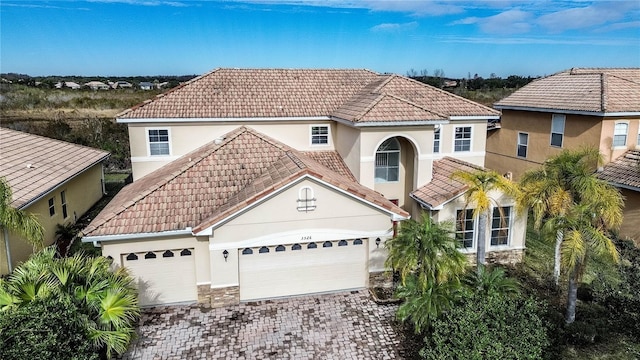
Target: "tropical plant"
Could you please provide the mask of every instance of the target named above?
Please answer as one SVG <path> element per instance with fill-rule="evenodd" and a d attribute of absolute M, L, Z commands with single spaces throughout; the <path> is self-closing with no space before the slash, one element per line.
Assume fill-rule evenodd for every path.
<path fill-rule="evenodd" d="M 43 244 L 44 230 L 42 226 L 39 222 L 35 214 L 19 210 L 11 206 L 12 196 L 12 191 L 10 186 L 4 177 L 0 177 L 0 228 L 4 228 L 19 235 L 34 247 L 34 251 L 42 248 Z"/>
<path fill-rule="evenodd" d="M 6 280 L 0 283 L 0 311 L 6 312 L 29 306 L 35 301 L 56 298 L 65 298 L 74 303 L 82 314 L 87 316 L 87 333 L 95 348 L 104 352 L 109 358 L 114 353 L 123 354 L 134 334 L 134 326 L 139 314 L 139 308 L 137 302 L 137 292 L 133 283 L 133 279 L 124 268 L 110 269 L 110 261 L 102 257 L 89 257 L 79 253 L 67 258 L 55 258 L 55 248 L 49 247 L 33 256 L 14 270 Z"/>
<path fill-rule="evenodd" d="M 520 192 L 517 201 L 519 209 L 529 208 L 532 212 L 535 228 L 540 230 L 543 224 L 549 223 L 548 229 L 554 226 L 555 232 L 554 280 L 557 286 L 560 278 L 561 257 L 561 246 L 564 236 L 564 224 L 568 221 L 567 217 L 573 204 L 580 203 L 582 199 L 594 198 L 599 195 L 593 192 L 599 187 L 593 186 L 596 179 L 593 174 L 597 167 L 602 161 L 601 155 L 596 148 L 581 148 L 574 150 L 565 150 L 556 156 L 549 158 L 541 168 L 530 170 L 524 173 L 519 182 Z"/>
<path fill-rule="evenodd" d="M 462 183 L 467 186 L 464 209 L 468 209 L 473 206 L 473 217 L 478 219 L 477 245 L 476 254 L 478 273 L 485 263 L 486 255 L 486 230 L 490 225 L 491 217 L 489 213 L 493 205 L 494 207 L 501 208 L 492 196 L 491 192 L 498 191 L 506 195 L 515 197 L 518 192 L 517 186 L 509 180 L 496 172 L 491 170 L 477 170 L 472 172 L 460 171 L 453 173 L 452 178 Z"/>
<path fill-rule="evenodd" d="M 475 272 L 470 272 L 463 278 L 463 282 L 471 292 L 487 296 L 498 295 L 503 295 L 508 296 L 520 294 L 520 285 L 517 280 L 508 277 L 502 267 L 496 267 L 488 270 L 486 266 L 482 266 Z"/>
<path fill-rule="evenodd" d="M 466 258 L 457 248 L 457 242 L 453 236 L 453 223 L 435 223 L 428 215 L 424 213 L 421 223 L 412 219 L 403 222 L 398 235 L 384 244 L 389 252 L 386 262 L 387 267 L 399 273 L 400 277 L 400 285 L 396 295 L 405 300 L 399 307 L 397 315 L 401 321 L 412 321 L 416 333 L 422 332 L 443 310 L 447 309 L 455 298 L 460 284 L 459 278 L 464 273 L 466 266 Z"/>

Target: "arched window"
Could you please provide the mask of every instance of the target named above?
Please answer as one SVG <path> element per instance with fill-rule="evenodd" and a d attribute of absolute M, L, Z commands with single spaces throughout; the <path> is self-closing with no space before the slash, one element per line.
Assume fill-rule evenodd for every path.
<path fill-rule="evenodd" d="M 163 254 L 162 256 L 165 258 L 168 257 L 174 257 L 174 253 L 172 251 L 168 250 L 166 250 Z"/>
<path fill-rule="evenodd" d="M 259 249 L 259 253 L 269 253 L 269 248 L 265 246 L 264 246 Z"/>
<path fill-rule="evenodd" d="M 316 206 L 315 203 L 316 199 L 315 199 L 313 190 L 310 186 L 305 186 L 300 188 L 297 202 L 297 210 L 303 212 L 307 212 L 315 210 Z"/>
<path fill-rule="evenodd" d="M 348 242 L 345 240 L 340 240 L 338 244 L 338 246 L 348 246 Z"/>
<path fill-rule="evenodd" d="M 375 183 L 394 182 L 399 181 L 400 146 L 399 141 L 395 138 L 390 138 L 382 143 L 376 152 L 375 161 Z"/>
<path fill-rule="evenodd" d="M 137 260 L 138 260 L 138 256 L 135 254 L 133 253 L 131 253 L 127 255 L 126 260 L 130 261 Z"/>
<path fill-rule="evenodd" d="M 152 252 L 147 252 L 144 257 L 146 259 L 154 259 L 156 258 L 156 254 Z"/>
<path fill-rule="evenodd" d="M 277 252 L 282 252 L 286 250 L 285 246 L 281 245 L 278 245 L 275 250 Z"/>
<path fill-rule="evenodd" d="M 253 254 L 253 250 L 250 248 L 245 248 L 242 252 L 243 255 L 249 255 Z"/>
<path fill-rule="evenodd" d="M 331 241 L 326 241 L 323 243 L 323 247 L 332 247 L 333 245 Z"/>
<path fill-rule="evenodd" d="M 297 243 L 293 245 L 292 246 L 292 250 L 301 250 L 301 245 Z"/>
<path fill-rule="evenodd" d="M 362 240 L 358 238 L 359 239 L 355 239 L 353 243 L 355 245 L 362 245 L 363 243 L 363 241 Z"/>
<path fill-rule="evenodd" d="M 188 256 L 192 255 L 191 251 L 187 249 L 183 249 L 180 253 L 181 256 Z"/>
<path fill-rule="evenodd" d="M 313 249 L 317 248 L 317 244 L 314 242 L 312 242 L 308 244 L 307 247 L 309 249 Z"/>

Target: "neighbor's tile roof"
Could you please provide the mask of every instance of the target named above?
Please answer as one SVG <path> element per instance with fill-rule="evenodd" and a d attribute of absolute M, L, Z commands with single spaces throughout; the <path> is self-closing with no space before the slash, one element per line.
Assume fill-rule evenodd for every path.
<path fill-rule="evenodd" d="M 249 128 L 241 127 L 226 135 L 222 143 L 211 142 L 185 155 L 125 187 L 89 225 L 84 231 L 85 236 L 93 236 L 159 232 L 184 229 L 190 227 L 196 232 L 203 230 L 239 210 L 261 199 L 306 174 L 311 175 L 398 215 L 409 217 L 407 213 L 376 192 L 357 183 L 351 178 L 336 173 L 304 154 Z"/>
<path fill-rule="evenodd" d="M 640 150 L 629 150 L 612 162 L 611 162 L 604 166 L 603 170 L 598 173 L 598 177 L 615 185 L 621 185 L 634 188 L 638 191 L 640 191 Z"/>
<path fill-rule="evenodd" d="M 20 208 L 55 189 L 61 184 L 108 157 L 109 153 L 96 149 L 4 128 L 0 128 L 0 177 L 5 177 L 12 190 L 13 194 L 11 205 L 16 208 Z"/>
<path fill-rule="evenodd" d="M 218 69 L 194 79 L 179 87 L 124 112 L 118 115 L 122 119 L 167 118 L 207 118 L 230 119 L 298 117 L 327 117 L 332 116 L 354 122 L 387 122 L 447 119 L 451 116 L 498 116 L 499 112 L 466 99 L 408 78 L 396 75 L 380 75 L 367 70 L 260 69 Z"/>
<path fill-rule="evenodd" d="M 535 108 L 551 110 L 580 111 L 600 113 L 631 112 L 640 112 L 640 68 L 613 69 L 601 68 L 579 68 L 565 71 L 533 81 L 504 99 L 496 103 L 495 107 L 500 109 L 511 108 Z"/>
<path fill-rule="evenodd" d="M 467 162 L 451 157 L 445 157 L 433 162 L 433 177 L 431 181 L 425 185 L 412 192 L 411 196 L 415 199 L 431 208 L 434 208 L 447 202 L 464 193 L 467 189 L 466 185 L 451 177 L 456 171 L 472 172 L 484 169 L 483 168 Z"/>

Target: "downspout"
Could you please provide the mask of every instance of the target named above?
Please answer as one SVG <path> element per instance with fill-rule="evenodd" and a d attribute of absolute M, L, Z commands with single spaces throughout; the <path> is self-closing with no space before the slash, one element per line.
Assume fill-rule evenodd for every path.
<path fill-rule="evenodd" d="M 11 273 L 13 269 L 12 266 L 12 262 L 10 250 L 8 229 L 5 227 L 3 227 L 3 235 L 5 242 L 8 266 L 8 272 Z"/>
<path fill-rule="evenodd" d="M 104 167 L 104 162 L 102 162 L 101 165 L 101 179 L 102 193 L 103 195 L 107 195 L 106 188 L 105 180 Z"/>

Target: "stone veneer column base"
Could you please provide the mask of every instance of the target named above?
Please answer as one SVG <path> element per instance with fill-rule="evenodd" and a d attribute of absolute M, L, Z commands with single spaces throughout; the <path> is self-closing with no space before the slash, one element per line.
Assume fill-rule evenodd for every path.
<path fill-rule="evenodd" d="M 389 287 L 387 288 L 393 287 L 393 282 L 392 273 L 384 271 L 382 272 L 369 272 L 369 288 L 382 287 Z"/>
<path fill-rule="evenodd" d="M 240 304 L 239 291 L 239 286 L 235 286 L 220 288 L 211 288 L 210 285 L 198 285 L 198 303 L 200 304 L 207 305 L 213 308 L 218 308 L 228 306 Z"/>
<path fill-rule="evenodd" d="M 519 263 L 523 261 L 524 253 L 524 249 L 513 249 L 515 250 L 494 251 L 490 251 L 486 253 L 486 264 L 496 264 L 513 265 Z M 468 264 L 470 266 L 476 266 L 476 254 L 475 253 L 471 254 L 467 254 Z"/>

